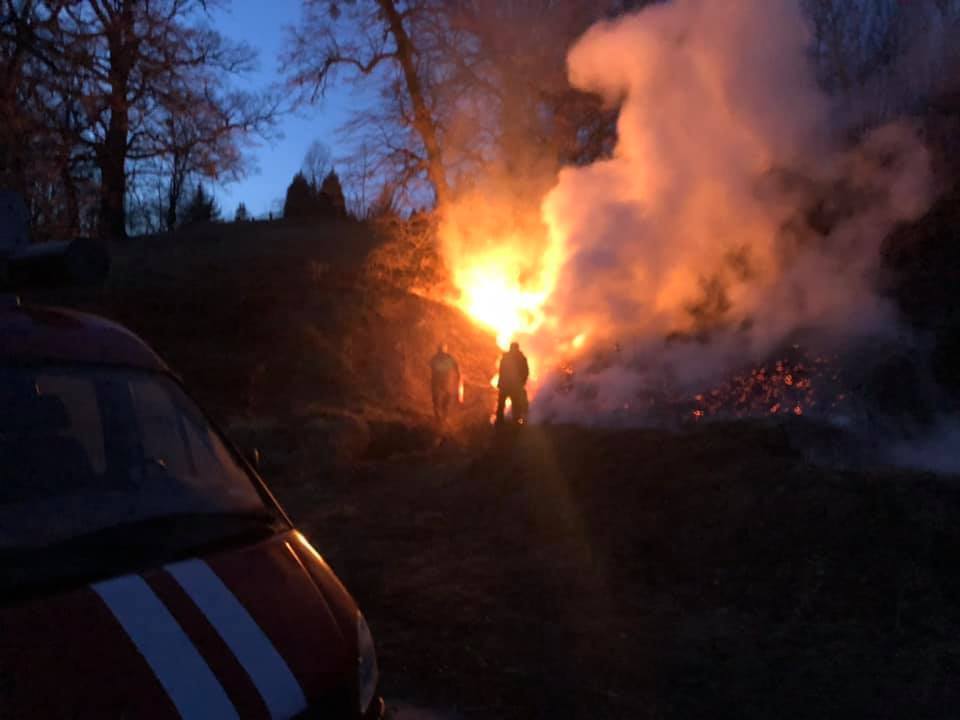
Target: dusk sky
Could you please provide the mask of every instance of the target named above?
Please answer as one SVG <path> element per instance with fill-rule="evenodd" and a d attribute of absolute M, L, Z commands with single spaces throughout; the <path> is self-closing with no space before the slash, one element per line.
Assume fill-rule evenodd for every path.
<path fill-rule="evenodd" d="M 348 117 L 351 108 L 358 104 L 355 89 L 341 85 L 331 90 L 321 102 L 294 115 L 281 117 L 277 126 L 283 137 L 269 144 L 264 143 L 254 150 L 250 173 L 243 181 L 215 188 L 224 218 L 231 220 L 238 203 L 242 201 L 254 216 L 266 215 L 276 200 L 283 197 L 288 184 L 301 165 L 306 150 L 314 139 L 320 139 L 329 146 L 335 158 L 344 151 L 337 130 Z M 255 87 L 262 87 L 283 80 L 278 56 L 283 48 L 287 28 L 299 20 L 302 0 L 240 0 L 212 13 L 215 26 L 227 39 L 245 42 L 258 49 L 260 54 L 260 68 L 250 81 Z"/>

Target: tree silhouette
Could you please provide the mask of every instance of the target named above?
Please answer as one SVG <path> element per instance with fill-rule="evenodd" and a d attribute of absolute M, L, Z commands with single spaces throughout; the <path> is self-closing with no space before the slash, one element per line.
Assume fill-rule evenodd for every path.
<path fill-rule="evenodd" d="M 228 41 L 203 19 L 209 12 L 207 0 L 0 0 L 0 182 L 23 192 L 36 224 L 95 230 L 104 238 L 124 238 L 128 231 L 127 205 L 146 207 L 145 196 L 158 197 L 157 188 L 170 180 L 163 199 L 150 207 L 152 224 L 159 218 L 169 227 L 179 214 L 182 192 L 191 178 L 241 177 L 245 166 L 244 139 L 252 134 L 264 134 L 271 125 L 281 101 L 274 94 L 232 89 L 226 78 L 252 72 L 257 54 L 251 47 Z"/>
<path fill-rule="evenodd" d="M 327 88 L 339 69 L 357 72 L 364 76 L 377 75 L 386 79 L 387 105 L 402 107 L 403 129 L 398 135 L 408 135 L 400 141 L 403 150 L 394 154 L 408 177 L 426 175 L 440 207 L 444 205 L 449 192 L 438 118 L 430 104 L 429 87 L 421 76 L 425 55 L 411 37 L 412 22 L 417 18 L 434 18 L 436 4 L 430 0 L 411 0 L 401 3 L 396 0 L 356 0 L 346 3 L 335 0 L 305 0 L 303 21 L 293 31 L 286 61 L 291 70 L 290 80 L 296 85 L 310 89 L 308 93 L 313 100 Z"/>
<path fill-rule="evenodd" d="M 214 197 L 204 189 L 203 185 L 198 183 L 196 190 L 185 210 L 182 225 L 187 226 L 199 223 L 219 220 L 220 216 L 220 210 Z"/>
<path fill-rule="evenodd" d="M 314 140 L 309 147 L 302 163 L 301 171 L 312 185 L 318 186 L 322 180 L 332 169 L 331 152 L 328 146 L 320 140 Z"/>
<path fill-rule="evenodd" d="M 331 169 L 324 179 L 320 189 L 321 198 L 325 198 L 330 208 L 330 214 L 337 217 L 345 217 L 347 214 L 345 196 L 338 176 L 335 171 Z"/>
<path fill-rule="evenodd" d="M 283 208 L 283 218 L 306 218 L 314 215 L 314 192 L 303 173 L 298 172 L 293 179 L 288 187 Z"/>

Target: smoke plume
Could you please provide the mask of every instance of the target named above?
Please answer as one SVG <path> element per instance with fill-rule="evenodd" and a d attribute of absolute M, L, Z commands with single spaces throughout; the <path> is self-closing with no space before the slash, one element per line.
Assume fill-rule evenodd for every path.
<path fill-rule="evenodd" d="M 613 156 L 588 166 L 565 168 L 541 205 L 550 251 L 558 266 L 544 289 L 543 320 L 523 343 L 546 369 L 567 362 L 576 372 L 576 392 L 561 392 L 566 375 L 543 372 L 534 408 L 541 417 L 564 419 L 602 418 L 655 384 L 691 388 L 763 358 L 801 334 L 813 332 L 839 343 L 894 328 L 893 313 L 873 290 L 883 240 L 899 222 L 915 219 L 928 209 L 933 189 L 928 154 L 910 123 L 886 124 L 856 137 L 831 123 L 832 103 L 818 88 L 808 55 L 810 40 L 797 0 L 673 0 L 591 28 L 568 52 L 569 79 L 573 85 L 619 104 L 618 137 Z"/>

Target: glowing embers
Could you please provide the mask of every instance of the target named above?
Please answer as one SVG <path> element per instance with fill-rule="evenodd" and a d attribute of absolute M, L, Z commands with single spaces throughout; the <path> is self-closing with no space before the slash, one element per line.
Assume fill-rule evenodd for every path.
<path fill-rule="evenodd" d="M 808 413 L 832 414 L 847 411 L 849 402 L 835 357 L 811 356 L 795 345 L 787 356 L 763 366 L 737 374 L 709 390 L 694 396 L 690 416 L 695 420 L 716 416 L 741 418 L 748 417 L 787 415 L 802 416 Z"/>

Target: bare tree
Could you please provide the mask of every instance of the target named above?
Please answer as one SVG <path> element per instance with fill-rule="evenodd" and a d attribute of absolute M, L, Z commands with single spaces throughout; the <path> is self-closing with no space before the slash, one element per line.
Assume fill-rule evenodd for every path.
<path fill-rule="evenodd" d="M 304 0 L 304 18 L 292 35 L 286 58 L 292 68 L 291 83 L 305 90 L 306 100 L 316 100 L 335 79 L 359 80 L 367 77 L 380 84 L 380 104 L 372 110 L 366 108 L 346 126 L 357 147 L 366 150 L 364 164 L 376 174 L 388 176 L 408 205 L 421 205 L 425 194 L 416 184 L 425 178 L 441 207 L 452 192 L 470 184 L 496 160 L 516 178 L 546 177 L 559 163 L 592 159 L 612 147 L 614 113 L 601 107 L 597 98 L 572 90 L 566 81 L 566 48 L 594 21 L 643 6 L 650 0 L 355 0 L 351 2 Z"/>
<path fill-rule="evenodd" d="M 359 147 L 351 156 L 345 167 L 344 179 L 348 187 L 352 188 L 347 197 L 347 210 L 353 216 L 359 219 L 368 219 L 372 202 L 371 197 L 371 189 L 377 181 L 370 158 L 371 153 L 365 143 L 361 143 Z"/>
<path fill-rule="evenodd" d="M 315 189 L 319 187 L 323 180 L 333 169 L 332 154 L 328 146 L 320 140 L 314 140 L 309 147 L 305 155 L 301 168 L 302 173 Z"/>
<path fill-rule="evenodd" d="M 34 221 L 44 223 L 52 219 L 50 197 L 57 194 L 56 185 L 74 161 L 62 139 L 75 117 L 76 105 L 65 106 L 54 86 L 60 68 L 57 61 L 62 38 L 61 20 L 66 2 L 0 0 L 0 184 L 18 190 L 26 199 Z"/>
<path fill-rule="evenodd" d="M 239 177 L 245 170 L 245 147 L 252 137 L 267 134 L 280 107 L 272 95 L 231 90 L 229 80 L 251 69 L 256 53 L 244 46 L 230 43 L 202 23 L 209 0 L 0 0 L 0 184 L 22 191 L 31 209 L 37 238 L 97 229 L 106 237 L 124 237 L 127 231 L 126 202 L 136 205 L 138 229 L 154 224 L 143 219 L 148 206 L 160 224 L 173 227 L 185 186 L 196 179 L 227 180 Z M 163 201 L 156 190 L 164 185 Z"/>
<path fill-rule="evenodd" d="M 304 0 L 304 17 L 299 27 L 293 31 L 287 58 L 293 68 L 291 83 L 307 90 L 311 99 L 321 96 L 340 70 L 363 76 L 373 76 L 380 80 L 384 102 L 388 104 L 398 125 L 414 130 L 416 141 L 393 146 L 392 161 L 405 168 L 408 175 L 421 174 L 428 179 L 439 205 L 444 205 L 449 189 L 442 143 L 442 129 L 423 82 L 424 67 L 429 61 L 415 45 L 412 28 L 419 18 L 437 9 L 442 3 L 438 0 L 354 0 L 347 2 L 332 0 Z"/>
<path fill-rule="evenodd" d="M 157 133 L 152 139 L 152 145 L 142 151 L 142 158 L 149 161 L 153 152 L 160 175 L 168 179 L 165 208 L 165 226 L 168 231 L 176 228 L 186 186 L 202 178 L 212 181 L 235 180 L 242 176 L 246 167 L 241 139 L 252 134 L 267 134 L 278 110 L 277 101 L 270 97 L 240 91 L 218 95 L 208 92 L 201 98 L 193 92 L 165 110 L 157 125 Z"/>
<path fill-rule="evenodd" d="M 186 19 L 201 16 L 206 7 L 204 0 L 89 0 L 67 4 L 61 26 L 64 35 L 60 63 L 64 76 L 81 78 L 82 100 L 87 116 L 86 128 L 75 140 L 93 153 L 100 174 L 99 231 L 107 237 L 126 237 L 125 199 L 128 193 L 128 164 L 172 156 L 177 174 L 193 164 L 215 176 L 213 157 L 222 168 L 236 168 L 239 152 L 236 139 L 268 127 L 279 106 L 269 97 L 221 91 L 224 78 L 251 70 L 256 53 L 244 46 L 230 43 L 209 27 L 188 24 Z"/>
<path fill-rule="evenodd" d="M 439 54 L 449 59 L 452 95 L 475 94 L 479 104 L 489 109 L 487 133 L 506 173 L 524 183 L 551 176 L 559 165 L 593 160 L 612 149 L 616 110 L 602 107 L 598 97 L 572 89 L 567 81 L 566 54 L 573 42 L 597 20 L 644 6 L 649 0 L 626 3 L 619 0 L 449 0 L 443 22 L 435 22 L 431 36 Z"/>

